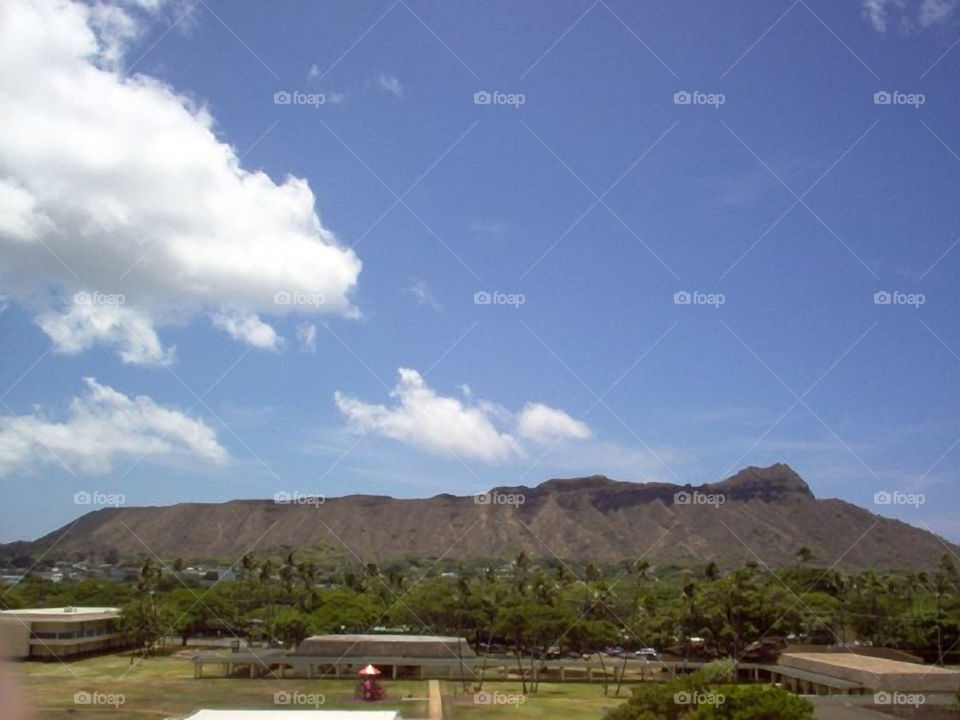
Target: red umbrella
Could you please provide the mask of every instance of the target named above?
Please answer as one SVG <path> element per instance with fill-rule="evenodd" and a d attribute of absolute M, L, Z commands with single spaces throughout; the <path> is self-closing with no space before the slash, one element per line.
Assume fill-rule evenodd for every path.
<path fill-rule="evenodd" d="M 381 671 L 369 664 L 367 666 L 359 671 L 359 675 L 380 675 Z"/>

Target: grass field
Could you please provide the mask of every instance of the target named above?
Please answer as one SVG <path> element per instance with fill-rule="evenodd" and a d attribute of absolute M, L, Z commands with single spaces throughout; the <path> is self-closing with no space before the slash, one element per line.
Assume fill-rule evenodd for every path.
<path fill-rule="evenodd" d="M 86 720 L 116 720 L 120 718 L 158 718 L 179 717 L 200 708 L 276 708 L 275 693 L 285 691 L 301 703 L 278 706 L 302 709 L 313 708 L 318 695 L 323 695 L 322 708 L 335 709 L 370 707 L 353 699 L 353 681 L 336 680 L 216 678 L 194 680 L 192 664 L 187 659 L 190 653 L 150 658 L 132 666 L 128 654 L 95 657 L 69 663 L 22 663 L 11 666 L 37 718 L 82 718 Z M 403 710 L 403 717 L 426 717 L 427 685 L 425 681 L 391 681 L 387 688 L 388 700 L 377 704 L 378 708 Z M 123 704 L 118 707 L 107 705 L 78 704 L 73 700 L 76 692 L 123 695 Z"/>
<path fill-rule="evenodd" d="M 94 657 L 64 664 L 29 662 L 9 665 L 39 720 L 68 717 L 86 720 L 106 720 L 180 717 L 200 708 L 276 708 L 275 692 L 301 693 L 300 704 L 278 706 L 289 709 L 314 707 L 311 701 L 323 696 L 322 709 L 370 709 L 370 705 L 353 700 L 353 681 L 337 680 L 216 678 L 194 679 L 188 652 L 150 658 L 131 666 L 129 654 Z M 476 704 L 472 692 L 458 694 L 459 684 L 444 682 L 445 718 L 475 720 L 550 718 L 594 719 L 621 702 L 629 692 L 624 688 L 621 698 L 604 697 L 601 685 L 541 683 L 537 693 L 528 695 L 522 702 L 504 702 L 506 696 L 521 693 L 520 683 L 487 682 L 483 689 L 491 694 L 491 704 Z M 427 718 L 427 682 L 423 681 L 385 680 L 384 685 L 389 699 L 376 705 L 376 709 L 398 709 L 404 718 Z M 77 704 L 74 698 L 79 691 L 124 697 L 118 708 L 111 705 Z"/>
<path fill-rule="evenodd" d="M 444 688 L 445 697 L 444 720 L 493 720 L 510 718 L 514 720 L 551 719 L 559 718 L 581 720 L 602 718 L 606 711 L 621 704 L 629 695 L 629 689 L 622 688 L 620 697 L 604 697 L 602 684 L 540 683 L 537 693 L 527 695 L 521 702 L 516 702 L 516 695 L 522 691 L 519 683 L 506 683 L 486 682 L 482 689 L 489 694 L 490 704 L 476 704 L 473 692 L 451 697 L 458 688 L 448 683 Z"/>

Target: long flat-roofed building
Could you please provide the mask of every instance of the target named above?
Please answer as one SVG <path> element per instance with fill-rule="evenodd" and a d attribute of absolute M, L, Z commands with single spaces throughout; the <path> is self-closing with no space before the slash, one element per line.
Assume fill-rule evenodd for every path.
<path fill-rule="evenodd" d="M 81 654 L 128 647 L 130 643 L 129 638 L 118 629 L 119 609 L 108 607 L 62 607 L 56 608 L 6 610 L 0 612 L 0 649 L 7 657 L 24 659 L 28 658 L 53 659 L 64 658 Z"/>
<path fill-rule="evenodd" d="M 422 635 L 410 635 L 394 634 L 390 635 L 364 634 L 331 634 L 308 637 L 299 644 L 296 651 L 298 655 L 357 658 L 392 657 L 454 659 L 476 657 L 475 652 L 463 638 Z"/>
<path fill-rule="evenodd" d="M 228 653 L 199 652 L 194 659 L 195 678 L 202 678 L 205 665 L 220 665 L 229 677 L 238 669 L 251 677 L 273 673 L 285 677 L 289 675 L 305 677 L 332 677 L 352 676 L 362 667 L 372 663 L 389 677 L 450 678 L 473 676 L 473 667 L 478 661 L 476 654 L 464 638 L 423 635 L 377 634 L 314 635 L 305 639 L 292 651 L 279 651 L 249 649 Z"/>
<path fill-rule="evenodd" d="M 818 692 L 818 686 L 834 680 L 847 684 L 862 691 L 897 691 L 911 693 L 954 693 L 960 691 L 960 671 L 953 669 L 851 653 L 788 653 L 781 654 L 778 665 L 783 669 L 780 679 L 796 692 Z"/>

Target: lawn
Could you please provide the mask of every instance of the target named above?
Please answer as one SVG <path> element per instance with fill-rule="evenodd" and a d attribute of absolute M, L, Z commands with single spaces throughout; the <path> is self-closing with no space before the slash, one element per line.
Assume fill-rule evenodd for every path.
<path fill-rule="evenodd" d="M 73 717 L 79 720 L 106 720 L 180 717 L 200 708 L 277 708 L 275 694 L 282 691 L 297 701 L 280 707 L 311 709 L 322 694 L 321 709 L 371 708 L 353 699 L 353 680 L 335 680 L 218 678 L 194 679 L 190 651 L 152 658 L 131 665 L 129 654 L 99 656 L 67 663 L 24 662 L 9 666 L 33 708 L 37 719 Z M 601 718 L 605 710 L 617 706 L 630 694 L 625 686 L 620 698 L 604 697 L 601 684 L 541 683 L 537 692 L 518 699 L 522 689 L 520 683 L 486 682 L 484 686 L 489 703 L 475 702 L 474 692 L 463 693 L 458 683 L 443 683 L 445 720 L 479 720 L 543 718 Z M 375 708 L 398 709 L 404 718 L 426 718 L 427 681 L 384 680 L 388 699 Z M 124 699 L 119 706 L 75 703 L 75 693 L 97 693 Z"/>
<path fill-rule="evenodd" d="M 509 718 L 513 720 L 544 719 L 597 720 L 603 716 L 607 710 L 618 706 L 630 696 L 630 689 L 623 687 L 619 698 L 611 696 L 616 686 L 610 688 L 611 697 L 604 697 L 602 684 L 560 683 L 539 683 L 538 692 L 529 694 L 519 700 L 522 689 L 521 683 L 485 682 L 482 689 L 488 694 L 476 699 L 474 692 L 454 694 L 460 686 L 453 683 L 446 683 L 443 690 L 445 695 L 444 720 L 493 720 Z"/>
<path fill-rule="evenodd" d="M 200 708 L 276 708 L 275 693 L 285 692 L 295 701 L 288 708 L 313 708 L 322 695 L 322 708 L 335 709 L 370 707 L 353 699 L 353 681 L 337 680 L 216 678 L 194 679 L 192 665 L 189 661 L 190 652 L 150 658 L 131 666 L 129 654 L 100 656 L 67 663 L 24 662 L 9 666 L 30 703 L 37 719 L 70 717 L 86 720 L 117 720 L 121 718 L 159 718 L 178 717 Z M 388 700 L 377 704 L 376 708 L 401 710 L 403 717 L 426 717 L 427 682 L 423 681 L 390 681 L 385 684 Z M 111 705 L 76 704 L 75 693 L 84 692 L 123 697 L 123 704 L 116 708 Z M 405 697 L 422 700 L 400 700 Z"/>

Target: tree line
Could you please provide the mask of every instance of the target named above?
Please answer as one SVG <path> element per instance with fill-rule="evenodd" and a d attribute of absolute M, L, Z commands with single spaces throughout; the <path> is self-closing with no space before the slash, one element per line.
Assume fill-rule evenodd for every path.
<path fill-rule="evenodd" d="M 712 657 L 742 657 L 752 644 L 767 638 L 791 637 L 793 642 L 848 644 L 856 642 L 902 649 L 931 662 L 960 660 L 960 577 L 951 556 L 945 554 L 933 571 L 846 572 L 817 566 L 807 549 L 799 549 L 795 564 L 773 570 L 752 563 L 722 572 L 713 561 L 700 569 L 656 570 L 643 561 L 601 567 L 534 560 L 522 553 L 507 561 L 463 567 L 424 568 L 425 563 L 345 564 L 333 567 L 305 553 L 289 552 L 281 556 L 244 556 L 234 568 L 235 577 L 207 586 L 181 577 L 182 559 L 166 563 L 146 557 L 133 583 L 87 580 L 73 585 L 28 579 L 8 591 L 2 602 L 7 607 L 70 605 L 116 605 L 123 608 L 123 624 L 143 648 L 150 648 L 161 636 L 234 636 L 291 647 L 308 635 L 390 628 L 404 632 L 464 636 L 474 648 L 528 658 L 586 653 L 617 646 L 629 651 L 644 647 Z"/>

